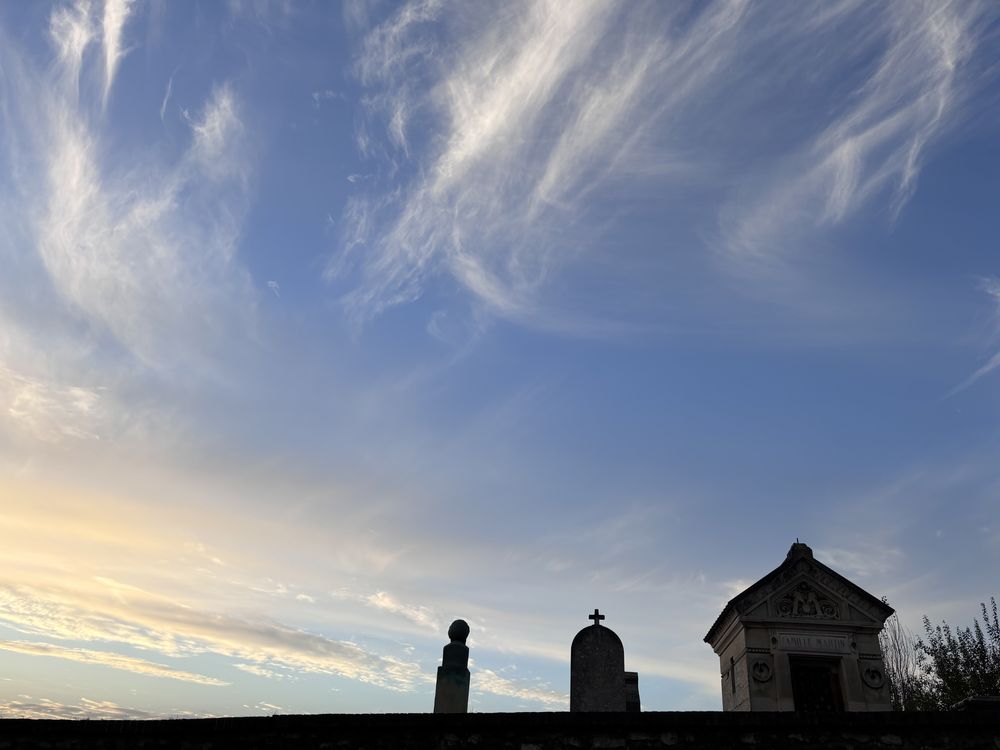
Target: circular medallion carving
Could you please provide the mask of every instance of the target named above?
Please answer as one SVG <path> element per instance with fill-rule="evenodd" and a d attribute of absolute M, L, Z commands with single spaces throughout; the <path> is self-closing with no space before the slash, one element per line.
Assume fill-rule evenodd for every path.
<path fill-rule="evenodd" d="M 751 670 L 751 675 L 755 681 L 763 683 L 769 681 L 773 675 L 773 671 L 770 665 L 766 661 L 758 660 L 753 663 Z"/>
<path fill-rule="evenodd" d="M 872 666 L 865 668 L 862 672 L 863 681 L 870 687 L 874 689 L 880 689 L 885 683 L 885 676 L 880 668 Z"/>

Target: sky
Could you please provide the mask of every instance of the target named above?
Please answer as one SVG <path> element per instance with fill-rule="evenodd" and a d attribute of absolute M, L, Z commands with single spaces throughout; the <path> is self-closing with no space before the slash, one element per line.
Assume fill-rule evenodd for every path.
<path fill-rule="evenodd" d="M 719 661 L 702 639 L 727 599 L 778 565 L 798 537 L 825 563 L 896 608 L 904 625 L 920 633 L 922 616 L 967 625 L 997 588 L 1000 559 L 1000 139 L 1000 6 L 989 1 L 863 2 L 440 0 L 322 2 L 102 0 L 22 3 L 0 1 L 0 715 L 104 718 L 429 711 L 448 624 L 458 617 L 471 623 L 471 711 L 568 710 L 570 641 L 596 606 L 623 641 L 646 710 L 720 710 Z"/>

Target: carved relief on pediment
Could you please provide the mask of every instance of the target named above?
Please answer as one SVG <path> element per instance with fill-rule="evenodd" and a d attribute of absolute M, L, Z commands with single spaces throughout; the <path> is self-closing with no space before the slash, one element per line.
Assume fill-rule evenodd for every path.
<path fill-rule="evenodd" d="M 825 620 L 840 619 L 840 605 L 833 599 L 806 581 L 801 581 L 799 584 L 774 601 L 775 614 L 781 617 Z"/>
<path fill-rule="evenodd" d="M 787 585 L 790 580 L 799 576 L 800 573 L 790 569 L 778 571 L 772 579 L 762 586 L 757 589 L 753 599 L 745 599 L 741 604 L 741 610 L 745 614 L 757 608 L 762 604 L 766 604 L 776 592 Z"/>
<path fill-rule="evenodd" d="M 881 626 L 891 609 L 880 603 L 855 584 L 809 559 L 802 558 L 784 564 L 740 595 L 732 602 L 739 619 L 757 621 L 772 618 L 822 621 L 835 620 L 854 623 L 866 627 Z"/>

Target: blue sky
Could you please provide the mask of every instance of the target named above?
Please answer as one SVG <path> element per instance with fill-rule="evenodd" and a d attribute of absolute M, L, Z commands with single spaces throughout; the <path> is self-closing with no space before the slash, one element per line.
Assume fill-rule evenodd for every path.
<path fill-rule="evenodd" d="M 999 154 L 998 7 L 986 2 L 668 3 L 543 2 L 162 2 L 81 0 L 0 5 L 0 714 L 36 716 L 168 716 L 347 711 L 428 711 L 448 622 L 462 616 L 472 624 L 473 711 L 567 709 L 569 642 L 596 606 L 625 642 L 627 668 L 639 671 L 644 709 L 719 709 L 718 661 L 701 639 L 729 597 L 777 565 L 799 537 L 825 562 L 893 605 L 914 630 L 923 615 L 964 624 L 995 590 L 1000 553 L 1000 264 L 997 259 Z"/>

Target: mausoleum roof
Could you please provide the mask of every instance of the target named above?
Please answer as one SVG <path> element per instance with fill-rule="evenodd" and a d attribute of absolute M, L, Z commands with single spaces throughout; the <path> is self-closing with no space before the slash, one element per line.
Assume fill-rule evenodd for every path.
<path fill-rule="evenodd" d="M 853 592 L 863 601 L 880 613 L 883 621 L 894 612 L 893 608 L 869 593 L 839 573 L 814 558 L 812 549 L 807 545 L 796 540 L 789 550 L 784 561 L 776 568 L 756 582 L 729 600 L 705 636 L 704 641 L 711 644 L 719 630 L 734 610 L 742 614 L 742 604 L 749 600 L 754 599 L 756 594 L 776 580 L 787 576 L 796 567 L 800 560 L 808 560 L 810 565 L 817 571 L 831 577 Z"/>

